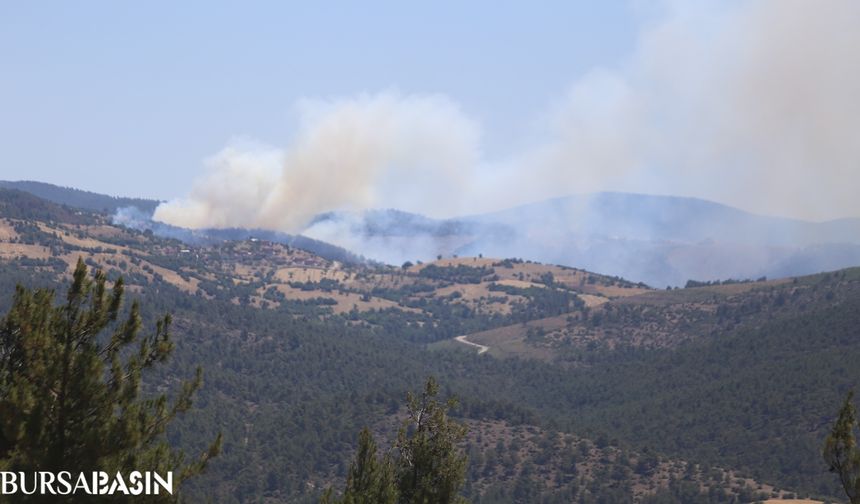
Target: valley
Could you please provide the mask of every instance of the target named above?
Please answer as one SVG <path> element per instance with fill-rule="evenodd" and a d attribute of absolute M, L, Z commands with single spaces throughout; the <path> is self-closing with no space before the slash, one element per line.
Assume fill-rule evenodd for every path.
<path fill-rule="evenodd" d="M 147 322 L 164 312 L 173 313 L 178 354 L 145 385 L 152 390 L 167 389 L 197 364 L 204 366 L 205 384 L 193 409 L 167 434 L 172 444 L 194 453 L 219 431 L 225 435 L 223 452 L 203 477 L 190 481 L 184 491 L 195 500 L 210 498 L 220 502 L 314 502 L 327 486 L 341 487 L 359 428 L 370 425 L 383 445 L 392 444 L 406 391 L 415 390 L 428 375 L 437 377 L 445 393 L 461 399 L 453 414 L 470 428 L 464 448 L 470 459 L 465 493 L 473 502 L 746 502 L 805 497 L 834 501 L 840 492 L 820 457 L 820 446 L 843 395 L 860 377 L 854 363 L 860 356 L 860 268 L 797 277 L 730 281 L 663 290 L 578 268 L 503 257 L 443 257 L 394 265 L 355 260 L 335 249 L 310 250 L 258 236 L 191 244 L 144 230 L 115 225 L 108 213 L 55 204 L 27 193 L 0 189 L 0 307 L 8 307 L 15 283 L 56 288 L 66 281 L 78 258 L 106 272 L 110 281 L 122 277 L 132 298 L 140 300 Z"/>

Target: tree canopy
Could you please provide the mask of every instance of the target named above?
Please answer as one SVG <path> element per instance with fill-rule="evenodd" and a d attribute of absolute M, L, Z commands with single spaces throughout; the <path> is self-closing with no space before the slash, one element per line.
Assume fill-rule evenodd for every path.
<path fill-rule="evenodd" d="M 343 504 L 448 504 L 466 502 L 459 494 L 465 481 L 467 458 L 459 446 L 465 437 L 466 427 L 448 418 L 448 410 L 456 406 L 456 400 L 450 399 L 444 403 L 437 401 L 438 385 L 433 377 L 427 380 L 420 398 L 409 393 L 407 397 L 407 415 L 399 432 L 392 454 L 387 453 L 379 458 L 376 444 L 369 430 L 365 428 L 360 435 L 358 450 L 350 466 L 346 487 L 339 502 Z M 331 490 L 322 499 L 323 504 L 332 502 Z"/>
<path fill-rule="evenodd" d="M 64 302 L 56 306 L 54 291 L 46 289 L 30 290 L 22 286 L 17 287 L 11 308 L 0 324 L 0 470 L 25 471 L 103 471 L 109 473 L 136 471 L 177 472 L 179 482 L 200 472 L 219 451 L 220 434 L 199 460 L 188 462 L 182 452 L 171 449 L 164 436 L 166 428 L 175 417 L 191 408 L 192 399 L 202 382 L 202 370 L 198 368 L 193 379 L 182 382 L 171 401 L 166 394 L 145 397 L 142 391 L 142 376 L 145 371 L 168 359 L 175 348 L 169 332 L 171 317 L 166 315 L 158 321 L 153 332 L 142 335 L 140 308 L 136 301 L 125 314 L 122 309 L 123 281 L 118 279 L 109 292 L 105 275 L 100 269 L 91 276 L 83 261 L 79 260 Z"/>

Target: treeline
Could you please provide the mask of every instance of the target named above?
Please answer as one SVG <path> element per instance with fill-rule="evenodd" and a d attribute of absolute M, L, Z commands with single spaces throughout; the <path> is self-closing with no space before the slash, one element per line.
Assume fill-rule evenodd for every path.
<path fill-rule="evenodd" d="M 434 264 L 425 265 L 417 274 L 422 277 L 454 283 L 478 284 L 486 277 L 494 274 L 494 269 L 485 267 L 476 267 L 460 264 L 453 266 L 438 266 Z"/>
<path fill-rule="evenodd" d="M 754 280 L 752 279 L 728 279 L 722 280 L 700 281 L 690 279 L 685 283 L 685 288 L 690 288 L 725 285 L 742 284 L 767 281 L 767 277 L 765 275 Z"/>
<path fill-rule="evenodd" d="M 56 205 L 24 191 L 0 187 L 0 217 L 21 220 L 27 219 L 48 222 L 58 222 L 74 224 L 85 224 L 95 222 L 95 217 L 86 211 L 77 211 L 72 208 Z"/>
<path fill-rule="evenodd" d="M 150 199 L 115 197 L 68 187 L 62 187 L 46 183 L 31 181 L 0 181 L 0 187 L 22 191 L 33 195 L 39 198 L 61 205 L 92 211 L 113 214 L 117 209 L 132 206 L 150 214 L 154 211 L 160 202 Z"/>

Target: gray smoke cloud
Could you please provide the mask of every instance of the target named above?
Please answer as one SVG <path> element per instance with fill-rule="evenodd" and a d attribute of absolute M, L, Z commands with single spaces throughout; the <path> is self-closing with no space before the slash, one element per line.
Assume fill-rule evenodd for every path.
<path fill-rule="evenodd" d="M 164 203 L 155 210 L 154 219 L 187 228 L 254 227 L 294 232 L 301 229 L 315 214 L 334 209 L 362 209 L 383 203 L 412 210 L 433 212 L 456 210 L 455 200 L 438 198 L 448 191 L 468 192 L 472 182 L 470 176 L 478 162 L 479 128 L 448 98 L 436 95 L 404 96 L 394 92 L 327 101 L 306 99 L 299 104 L 300 124 L 298 137 L 284 150 L 242 142 L 229 146 L 207 161 L 209 170 L 194 186 L 189 197 Z"/>
<path fill-rule="evenodd" d="M 815 219 L 860 215 L 860 199 L 854 194 L 860 180 L 860 29 L 860 3 L 855 0 L 764 0 L 753 2 L 666 2 L 660 15 L 644 24 L 633 53 L 616 67 L 596 68 L 573 83 L 568 94 L 549 106 L 539 122 L 545 140 L 511 159 L 489 160 L 481 154 L 480 127 L 448 97 L 390 92 L 331 100 L 306 100 L 299 104 L 300 127 L 296 136 L 284 149 L 235 143 L 214 156 L 188 197 L 160 205 L 154 219 L 189 228 L 238 226 L 266 228 L 294 232 L 303 229 L 317 213 L 331 210 L 393 207 L 440 217 L 465 212 L 480 212 L 572 193 L 615 190 L 704 197 L 760 213 Z"/>
<path fill-rule="evenodd" d="M 694 196 L 715 200 L 751 211 L 807 219 L 823 219 L 860 215 L 860 201 L 852 194 L 860 179 L 860 104 L 855 91 L 860 85 L 860 29 L 860 3 L 852 0 L 767 0 L 752 2 L 668 2 L 663 16 L 641 31 L 635 51 L 619 68 L 596 68 L 576 82 L 547 115 L 549 141 L 516 161 L 518 166 L 529 166 L 540 176 L 521 179 L 516 187 L 532 199 L 578 191 L 615 190 Z"/>

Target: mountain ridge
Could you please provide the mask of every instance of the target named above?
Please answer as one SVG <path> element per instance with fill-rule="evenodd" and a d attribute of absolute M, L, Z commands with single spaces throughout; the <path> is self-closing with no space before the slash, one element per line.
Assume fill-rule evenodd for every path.
<path fill-rule="evenodd" d="M 328 214 L 328 221 L 316 221 L 303 233 L 359 251 L 369 257 L 393 263 L 408 259 L 427 259 L 439 255 L 490 255 L 498 257 L 525 257 L 541 262 L 571 265 L 645 282 L 654 286 L 683 285 L 689 280 L 736 279 L 809 274 L 860 264 L 860 219 L 849 218 L 817 223 L 779 217 L 760 216 L 722 204 L 694 198 L 611 193 L 597 193 L 556 198 L 490 213 L 458 218 L 434 220 L 423 216 L 411 234 L 402 224 L 420 219 L 399 216 L 396 232 L 387 231 L 386 226 L 391 219 L 381 211 Z"/>
<path fill-rule="evenodd" d="M 348 261 L 351 253 L 358 260 L 369 259 L 392 264 L 459 255 L 485 255 L 499 257 L 521 257 L 546 263 L 568 265 L 643 282 L 653 286 L 683 285 L 689 280 L 701 281 L 802 275 L 860 265 L 860 219 L 849 217 L 819 222 L 753 214 L 727 205 L 698 198 L 610 192 L 565 196 L 482 214 L 440 220 L 395 209 L 372 209 L 359 212 L 330 211 L 317 215 L 297 237 L 269 230 L 189 230 L 151 221 L 151 213 L 158 201 L 129 198 L 117 198 L 39 183 L 18 183 L 0 182 L 0 186 L 15 184 L 61 204 L 78 203 L 91 210 L 112 212 L 120 218 L 127 202 L 143 206 L 132 225 L 146 227 L 158 233 L 188 241 L 262 235 L 289 243 L 294 239 L 308 241 L 304 246 L 321 248 L 323 243 Z M 88 195 L 81 204 L 79 195 Z"/>
<path fill-rule="evenodd" d="M 21 181 L 0 181 L 0 187 L 10 189 L 17 189 L 55 203 L 72 207 L 94 211 L 106 211 L 110 213 L 124 207 L 136 207 L 143 211 L 153 212 L 161 201 L 152 199 L 112 196 L 70 187 L 65 187 L 43 182 L 25 180 Z"/>

